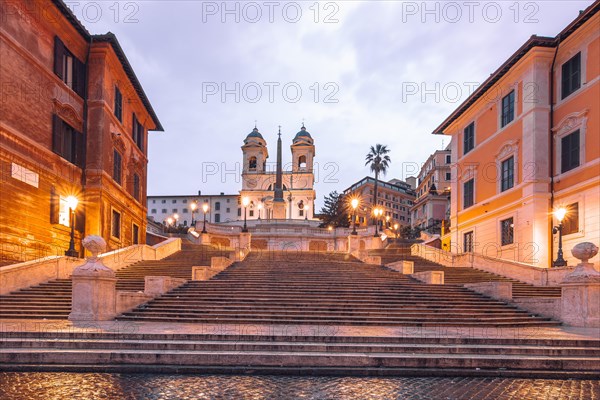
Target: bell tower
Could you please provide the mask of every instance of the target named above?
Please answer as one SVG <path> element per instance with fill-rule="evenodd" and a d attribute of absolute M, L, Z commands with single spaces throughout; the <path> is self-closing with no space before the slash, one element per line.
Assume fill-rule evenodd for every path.
<path fill-rule="evenodd" d="M 261 134 L 256 127 L 249 133 L 244 141 L 244 145 L 241 147 L 243 154 L 243 163 L 242 174 L 261 174 L 266 172 L 266 161 L 268 157 L 268 151 L 266 146 L 266 142 Z"/>
<path fill-rule="evenodd" d="M 313 173 L 313 161 L 315 154 L 315 148 L 313 139 L 302 123 L 301 130 L 296 135 L 291 146 L 292 158 L 292 173 Z"/>

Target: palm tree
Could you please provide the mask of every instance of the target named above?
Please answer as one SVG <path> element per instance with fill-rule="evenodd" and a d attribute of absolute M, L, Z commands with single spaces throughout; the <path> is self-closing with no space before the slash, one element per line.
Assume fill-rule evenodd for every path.
<path fill-rule="evenodd" d="M 386 145 L 376 144 L 375 147 L 371 146 L 369 152 L 366 157 L 366 161 L 365 165 L 369 165 L 371 170 L 375 175 L 374 193 L 373 202 L 373 210 L 377 205 L 377 200 L 378 178 L 380 173 L 385 175 L 389 167 L 391 160 L 389 156 L 387 155 L 390 151 Z M 373 221 L 375 226 L 377 222 L 374 217 Z"/>

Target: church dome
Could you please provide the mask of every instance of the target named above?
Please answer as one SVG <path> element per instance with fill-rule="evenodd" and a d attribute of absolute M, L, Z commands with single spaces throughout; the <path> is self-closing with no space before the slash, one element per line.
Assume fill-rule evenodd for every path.
<path fill-rule="evenodd" d="M 263 137 L 256 127 L 252 130 L 252 132 L 247 135 L 247 138 L 251 138 L 255 137 L 257 138 L 264 139 Z"/>
<path fill-rule="evenodd" d="M 312 138 L 310 134 L 303 125 L 301 128 L 301 129 L 296 135 L 294 138 L 294 142 L 302 138 L 310 139 L 311 142 L 312 140 Z"/>

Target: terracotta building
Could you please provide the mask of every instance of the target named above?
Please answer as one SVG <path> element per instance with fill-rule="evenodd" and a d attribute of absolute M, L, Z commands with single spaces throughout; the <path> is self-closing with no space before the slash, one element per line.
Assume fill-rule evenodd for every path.
<path fill-rule="evenodd" d="M 380 221 L 380 226 L 387 224 L 390 228 L 395 222 L 402 226 L 410 226 L 411 222 L 410 215 L 410 210 L 415 199 L 414 184 L 415 179 L 411 177 L 405 182 L 397 179 L 393 179 L 387 182 L 379 180 L 378 183 L 377 195 L 378 199 L 377 203 L 383 210 L 383 214 Z M 351 198 L 356 197 L 360 199 L 360 204 L 357 210 L 357 226 L 365 226 L 371 224 L 373 203 L 373 198 L 375 179 L 371 177 L 366 177 L 347 188 L 343 193 L 346 198 Z"/>
<path fill-rule="evenodd" d="M 564 255 L 570 266 L 578 262 L 572 258 L 570 250 L 577 243 L 589 241 L 599 245 L 600 231 L 600 82 L 600 15 L 600 2 L 596 1 L 555 37 L 532 36 L 460 106 L 433 133 L 452 135 L 451 150 L 454 162 L 451 189 L 451 222 L 452 248 L 455 253 L 471 251 L 545 267 L 552 266 L 557 257 L 558 235 L 553 233 L 553 227 L 560 225 L 555 212 L 563 206 L 567 213 L 562 225 Z M 591 261 L 599 264 L 597 255 Z"/>
<path fill-rule="evenodd" d="M 0 113 L 0 159 L 2 168 L 0 199 L 0 232 L 1 256 L 4 263 L 27 260 L 50 255 L 63 255 L 69 246 L 71 215 L 67 199 L 74 195 L 78 201 L 74 217 L 76 251 L 81 255 L 80 237 L 90 234 L 102 235 L 111 249 L 145 241 L 146 219 L 147 131 L 163 129 L 114 34 L 91 35 L 60 0 L 2 2 L 2 23 L 0 27 L 0 74 L 2 78 L 2 105 Z"/>
<path fill-rule="evenodd" d="M 449 149 L 444 150 L 438 150 L 431 154 L 421 169 L 418 176 L 418 185 L 415 191 L 416 197 L 414 204 L 411 208 L 411 226 L 433 234 L 437 234 L 441 233 L 442 224 L 447 218 L 447 211 L 449 211 L 450 200 L 451 168 L 451 153 Z"/>

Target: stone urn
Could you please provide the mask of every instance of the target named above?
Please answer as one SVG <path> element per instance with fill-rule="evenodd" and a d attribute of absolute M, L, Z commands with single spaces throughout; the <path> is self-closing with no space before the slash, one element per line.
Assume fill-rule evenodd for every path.
<path fill-rule="evenodd" d="M 587 262 L 592 258 L 598 254 L 598 246 L 590 242 L 585 242 L 575 245 L 571 251 L 573 256 L 581 261 L 573 272 L 569 274 L 563 279 L 563 283 L 586 282 L 600 282 L 600 273 L 594 269 L 593 263 Z"/>
<path fill-rule="evenodd" d="M 72 308 L 69 316 L 69 320 L 76 321 L 94 321 L 113 320 L 116 313 L 116 281 L 115 272 L 103 264 L 98 254 L 106 250 L 106 242 L 101 236 L 90 235 L 83 239 L 82 243 L 85 248 L 93 254 L 87 259 L 84 264 L 74 269 L 72 276 Z"/>

